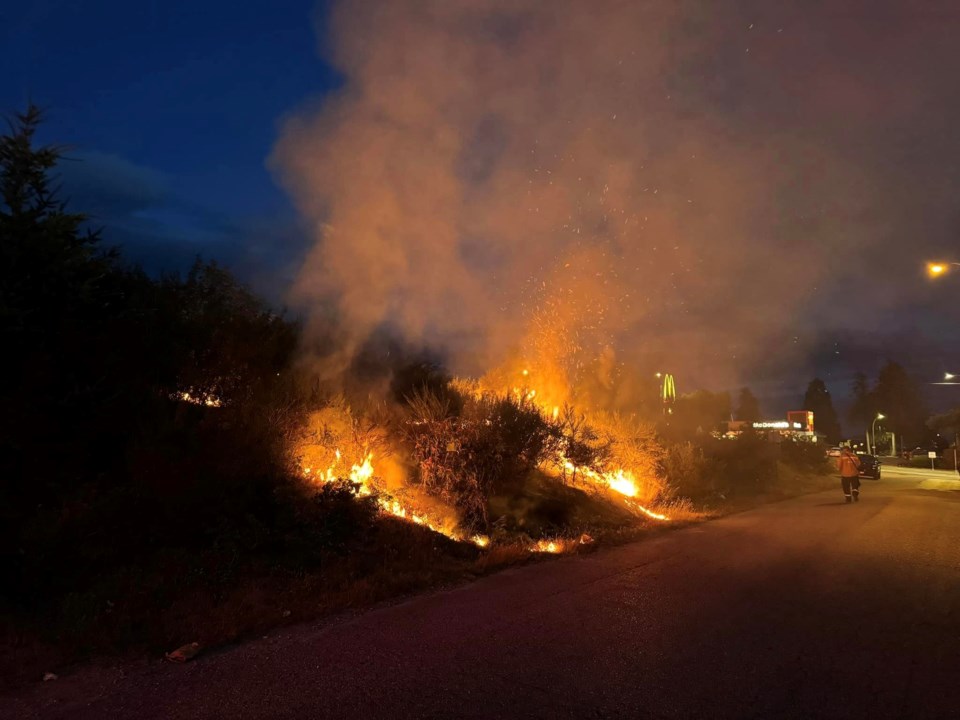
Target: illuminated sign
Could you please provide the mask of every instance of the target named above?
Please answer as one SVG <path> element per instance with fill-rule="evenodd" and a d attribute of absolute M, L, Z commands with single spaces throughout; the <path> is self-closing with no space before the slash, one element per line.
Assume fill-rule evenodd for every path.
<path fill-rule="evenodd" d="M 663 382 L 661 392 L 661 397 L 664 404 L 668 404 L 673 403 L 676 399 L 676 391 L 674 377 L 668 373 L 663 376 Z"/>
<path fill-rule="evenodd" d="M 763 421 L 761 422 L 753 422 L 751 426 L 755 429 L 787 429 L 802 430 L 803 426 L 801 423 L 784 421 Z"/>
<path fill-rule="evenodd" d="M 791 411 L 787 413 L 787 420 L 791 422 L 800 424 L 805 431 L 810 432 L 814 432 L 814 412 L 807 410 L 798 410 L 796 411 Z"/>

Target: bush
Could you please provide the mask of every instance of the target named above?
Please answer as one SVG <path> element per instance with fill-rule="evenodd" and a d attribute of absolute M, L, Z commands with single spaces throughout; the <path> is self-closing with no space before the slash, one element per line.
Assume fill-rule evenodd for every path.
<path fill-rule="evenodd" d="M 403 426 L 403 433 L 416 466 L 414 481 L 431 494 L 449 503 L 459 510 L 463 526 L 468 530 L 488 529 L 488 499 L 492 495 L 520 482 L 557 446 L 558 432 L 532 403 L 511 397 L 486 394 L 462 397 L 460 415 L 453 415 L 450 404 L 425 389 L 414 394 L 408 403 L 410 418 Z"/>
<path fill-rule="evenodd" d="M 347 480 L 339 480 L 323 485 L 310 496 L 308 503 L 292 502 L 284 506 L 292 514 L 283 524 L 283 541 L 286 546 L 281 556 L 288 562 L 295 560 L 297 569 L 303 569 L 319 563 L 328 551 L 343 554 L 350 548 L 363 543 L 373 527 L 379 511 L 376 497 L 372 495 L 358 496 L 358 485 Z"/>
<path fill-rule="evenodd" d="M 777 477 L 777 446 L 751 433 L 746 433 L 734 440 L 720 440 L 713 438 L 704 438 L 699 448 L 704 460 L 698 460 L 694 449 L 679 450 L 670 462 L 687 462 L 700 478 L 692 482 L 686 481 L 691 487 L 690 498 L 699 499 L 715 495 L 730 497 L 741 495 L 753 495 L 765 491 Z M 685 482 L 681 476 L 682 466 L 672 468 L 673 481 L 682 488 Z"/>
<path fill-rule="evenodd" d="M 717 469 L 716 463 L 707 458 L 702 447 L 691 442 L 682 442 L 667 447 L 663 461 L 664 473 L 670 486 L 681 496 L 700 501 L 708 499 L 716 494 Z"/>
<path fill-rule="evenodd" d="M 824 452 L 824 448 L 820 444 L 801 441 L 789 440 L 785 439 L 780 444 L 780 459 L 786 464 L 800 470 L 819 473 L 825 473 L 829 471 L 829 464 Z"/>
<path fill-rule="evenodd" d="M 934 469 L 939 470 L 956 470 L 952 451 L 949 451 L 945 456 L 934 458 Z M 907 464 L 908 467 L 926 469 L 931 469 L 931 461 L 928 457 L 922 456 L 913 456 Z M 899 460 L 891 464 L 898 465 L 903 461 Z"/>
<path fill-rule="evenodd" d="M 678 443 L 668 447 L 664 460 L 664 470 L 668 480 L 680 495 L 698 501 L 704 501 L 719 497 L 724 499 L 778 491 L 788 485 L 795 485 L 809 480 L 811 475 L 829 475 L 830 466 L 825 457 L 822 446 L 810 443 L 785 440 L 779 444 L 770 442 L 755 434 L 746 433 L 735 439 L 704 439 L 699 443 Z"/>
<path fill-rule="evenodd" d="M 595 413 L 589 419 L 605 449 L 600 466 L 593 468 L 600 470 L 622 468 L 632 473 L 637 485 L 638 493 L 635 499 L 644 504 L 649 504 L 666 499 L 671 492 L 662 474 L 664 455 L 663 447 L 657 436 L 655 426 L 637 418 L 616 413 Z"/>
<path fill-rule="evenodd" d="M 568 404 L 559 416 L 559 430 L 560 434 L 559 449 L 563 456 L 575 466 L 595 468 L 602 467 L 609 457 L 611 446 L 609 438 L 602 437 L 587 421 L 586 417 Z"/>

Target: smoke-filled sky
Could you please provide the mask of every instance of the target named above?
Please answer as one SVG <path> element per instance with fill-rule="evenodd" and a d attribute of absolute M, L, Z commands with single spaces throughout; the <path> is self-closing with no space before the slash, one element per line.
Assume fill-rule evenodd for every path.
<path fill-rule="evenodd" d="M 123 2 L 46 0 L 15 8 L 0 24 L 0 61 L 9 74 L 0 98 L 9 111 L 31 98 L 51 109 L 46 138 L 72 146 L 63 184 L 74 202 L 104 225 L 104 236 L 155 267 L 177 265 L 196 251 L 231 262 L 244 273 L 269 276 L 275 298 L 285 297 L 320 326 L 337 307 L 350 331 L 340 337 L 345 352 L 379 326 L 445 351 L 460 370 L 480 373 L 514 353 L 528 354 L 560 337 L 583 358 L 603 357 L 603 364 L 674 372 L 680 391 L 750 384 L 759 395 L 792 404 L 815 373 L 840 394 L 856 368 L 872 374 L 887 357 L 906 363 L 921 380 L 960 369 L 960 272 L 931 283 L 923 274 L 924 260 L 942 257 L 960 262 L 960 7 L 951 0 L 654 0 L 346 0 L 330 3 Z"/>
<path fill-rule="evenodd" d="M 746 381 L 767 392 L 815 372 L 843 380 L 857 367 L 870 371 L 887 357 L 907 358 L 928 374 L 959 364 L 960 278 L 943 278 L 935 287 L 922 276 L 925 259 L 960 255 L 960 42 L 960 7 L 950 2 L 886 2 L 875 0 L 701 2 L 458 0 L 352 0 L 338 4 L 320 29 L 330 37 L 331 62 L 346 78 L 341 90 L 288 119 L 272 161 L 308 221 L 314 242 L 294 288 L 294 299 L 316 309 L 335 299 L 357 341 L 384 323 L 408 338 L 447 349 L 457 365 L 475 373 L 503 359 L 528 337 L 529 322 L 546 311 L 590 353 L 609 345 L 627 365 L 670 370 L 690 386 L 730 387 Z"/>

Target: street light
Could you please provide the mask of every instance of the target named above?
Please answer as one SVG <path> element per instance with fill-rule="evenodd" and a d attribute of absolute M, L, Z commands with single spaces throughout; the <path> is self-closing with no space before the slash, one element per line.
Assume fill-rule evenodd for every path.
<path fill-rule="evenodd" d="M 928 275 L 932 278 L 936 278 L 944 274 L 949 270 L 951 266 L 955 266 L 960 267 L 960 263 L 956 262 L 948 262 L 936 261 L 927 263 L 927 269 Z"/>
<path fill-rule="evenodd" d="M 876 439 L 875 432 L 876 422 L 885 418 L 886 417 L 882 413 L 878 413 L 872 424 L 872 431 L 871 433 L 873 441 L 873 455 L 877 455 Z"/>
<path fill-rule="evenodd" d="M 942 381 L 931 383 L 933 385 L 960 387 L 960 373 L 955 373 L 945 372 Z"/>

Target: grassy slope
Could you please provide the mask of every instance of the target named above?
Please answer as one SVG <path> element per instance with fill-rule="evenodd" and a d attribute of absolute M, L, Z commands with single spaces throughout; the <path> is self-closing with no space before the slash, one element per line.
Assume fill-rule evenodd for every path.
<path fill-rule="evenodd" d="M 833 486 L 832 477 L 805 474 L 782 468 L 778 482 L 763 495 L 743 497 L 699 511 L 680 505 L 668 525 L 641 519 L 599 495 L 563 485 L 535 472 L 518 492 L 491 498 L 491 519 L 499 518 L 498 543 L 486 550 L 453 541 L 414 524 L 389 517 L 380 518 L 372 535 L 363 545 L 330 560 L 320 570 L 301 573 L 279 568 L 259 567 L 244 576 L 225 593 L 193 586 L 161 607 L 150 604 L 150 587 L 163 585 L 171 567 L 147 568 L 134 579 L 140 586 L 140 596 L 117 601 L 108 617 L 86 625 L 82 620 L 51 634 L 50 627 L 21 628 L 8 619 L 0 620 L 4 646 L 0 656 L 0 676 L 9 684 L 35 681 L 46 671 L 93 655 L 144 654 L 156 656 L 192 640 L 206 647 L 242 640 L 278 626 L 315 619 L 346 610 L 364 608 L 386 600 L 470 580 L 510 566 L 542 559 L 550 555 L 529 552 L 532 538 L 573 538 L 564 545 L 565 551 L 590 552 L 604 546 L 636 540 L 653 530 L 682 526 L 690 522 Z M 594 542 L 579 544 L 575 539 L 588 532 Z"/>

